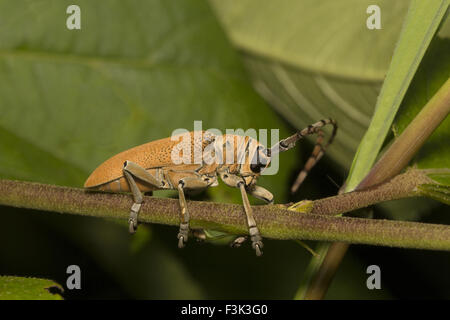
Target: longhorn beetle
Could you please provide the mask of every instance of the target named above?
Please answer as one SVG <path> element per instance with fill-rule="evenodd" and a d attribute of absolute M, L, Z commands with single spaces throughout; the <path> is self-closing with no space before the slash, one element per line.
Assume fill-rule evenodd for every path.
<path fill-rule="evenodd" d="M 138 146 L 118 154 L 109 159 L 99 166 L 89 177 L 83 187 L 94 190 L 116 192 L 131 192 L 134 200 L 130 213 L 129 224 L 130 233 L 136 232 L 139 212 L 143 201 L 142 193 L 156 190 L 171 189 L 177 189 L 179 194 L 179 200 L 181 211 L 181 219 L 178 237 L 178 248 L 183 248 L 188 239 L 189 227 L 189 213 L 185 198 L 185 190 L 196 190 L 218 185 L 217 175 L 228 186 L 240 189 L 250 237 L 252 242 L 252 246 L 258 256 L 262 254 L 263 243 L 250 206 L 247 193 L 268 203 L 273 203 L 273 196 L 268 190 L 256 185 L 257 180 L 263 170 L 268 167 L 272 156 L 278 153 L 286 151 L 294 147 L 296 142 L 306 136 L 313 134 L 319 135 L 312 153 L 292 187 L 291 191 L 295 192 L 306 177 L 309 171 L 323 155 L 325 149 L 334 139 L 337 129 L 337 123 L 331 119 L 326 119 L 313 124 L 289 137 L 280 141 L 271 148 L 267 148 L 254 139 L 247 136 L 231 135 L 215 135 L 207 131 L 196 131 L 188 133 L 190 137 L 189 141 L 177 142 L 177 136 L 158 140 Z M 226 158 L 227 162 L 208 161 L 208 157 L 185 164 L 174 161 L 173 156 L 179 154 L 181 149 L 186 147 L 193 149 L 194 156 L 199 150 L 201 155 L 209 148 L 212 156 L 232 154 L 232 159 Z M 327 143 L 322 147 L 324 133 L 322 127 L 329 124 L 333 125 L 333 131 Z M 242 236 L 236 240 L 236 246 L 242 242 Z M 194 161 L 192 153 L 190 159 Z"/>

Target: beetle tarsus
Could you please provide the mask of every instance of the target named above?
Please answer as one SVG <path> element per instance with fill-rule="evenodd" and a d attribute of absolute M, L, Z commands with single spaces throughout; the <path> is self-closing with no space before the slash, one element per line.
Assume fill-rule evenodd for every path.
<path fill-rule="evenodd" d="M 255 226 L 248 229 L 251 237 L 252 244 L 252 248 L 256 251 L 256 255 L 259 256 L 263 255 L 262 254 L 262 250 L 263 246 L 262 238 L 257 227 Z"/>
<path fill-rule="evenodd" d="M 189 224 L 187 223 L 181 223 L 180 226 L 179 232 L 177 236 L 178 240 L 178 246 L 180 249 L 185 247 L 185 245 L 188 240 Z"/>
<path fill-rule="evenodd" d="M 137 228 L 134 226 L 134 222 L 130 217 L 129 222 L 129 233 L 132 234 L 136 233 Z"/>
<path fill-rule="evenodd" d="M 185 247 L 185 244 L 184 237 L 179 234 L 178 240 L 179 238 L 178 244 L 178 248 L 181 249 Z"/>
<path fill-rule="evenodd" d="M 230 243 L 230 246 L 233 248 L 238 248 L 246 241 L 248 237 L 246 236 L 241 236 L 236 238 Z"/>
<path fill-rule="evenodd" d="M 241 182 L 237 184 L 241 191 L 244 208 L 246 214 L 249 234 L 251 239 L 253 248 L 256 252 L 257 256 L 261 256 L 262 252 L 261 250 L 263 247 L 262 238 L 260 234 L 259 230 L 256 225 L 256 222 L 253 216 L 252 210 L 247 196 L 245 184 Z"/>
<path fill-rule="evenodd" d="M 138 219 L 137 221 L 138 214 L 140 210 L 142 204 L 140 203 L 134 203 L 132 206 L 130 213 L 129 224 L 129 231 L 132 235 L 133 234 L 136 232 L 138 224 Z"/>
<path fill-rule="evenodd" d="M 257 242 L 254 246 L 255 252 L 256 250 L 256 254 L 258 257 L 262 256 L 263 253 L 259 244 Z M 262 241 L 260 244 L 262 245 Z"/>
<path fill-rule="evenodd" d="M 179 201 L 181 210 L 181 221 L 178 235 L 177 237 L 179 241 L 178 242 L 178 247 L 180 248 L 184 248 L 185 244 L 188 240 L 189 226 L 189 214 L 183 189 L 185 182 L 181 179 L 178 184 L 179 197 Z"/>

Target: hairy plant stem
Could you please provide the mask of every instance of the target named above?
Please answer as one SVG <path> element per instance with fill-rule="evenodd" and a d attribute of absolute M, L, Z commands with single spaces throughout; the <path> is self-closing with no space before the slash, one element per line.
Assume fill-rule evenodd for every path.
<path fill-rule="evenodd" d="M 254 215 L 263 237 L 277 239 L 299 239 L 333 241 L 342 241 L 352 243 L 438 250 L 450 250 L 450 226 L 418 223 L 343 217 L 334 217 L 334 215 L 364 207 L 377 202 L 420 195 L 417 186 L 431 181 L 419 170 L 410 170 L 404 174 L 386 183 L 370 189 L 313 201 L 304 201 L 307 205 L 288 210 L 285 205 L 265 205 L 253 206 Z M 94 192 L 80 189 L 26 182 L 0 180 L 0 205 L 88 216 L 128 219 L 132 201 L 131 195 Z M 236 234 L 247 234 L 247 229 L 244 210 L 242 205 L 189 201 L 188 208 L 191 218 L 191 227 L 210 229 Z M 141 222 L 165 224 L 179 226 L 179 202 L 173 199 L 146 197 L 139 218 Z"/>

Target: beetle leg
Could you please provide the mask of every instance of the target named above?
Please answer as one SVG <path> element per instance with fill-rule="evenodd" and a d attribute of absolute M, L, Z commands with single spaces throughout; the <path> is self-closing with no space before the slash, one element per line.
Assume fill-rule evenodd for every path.
<path fill-rule="evenodd" d="M 248 229 L 252 243 L 252 246 L 255 250 L 257 256 L 261 256 L 262 252 L 261 250 L 263 247 L 262 238 L 260 234 L 259 230 L 256 225 L 256 222 L 253 216 L 252 210 L 246 192 L 244 183 L 240 182 L 238 185 L 241 191 L 242 198 L 245 211 L 247 218 Z"/>
<path fill-rule="evenodd" d="M 179 241 L 178 242 L 178 246 L 179 248 L 183 248 L 188 239 L 189 225 L 189 213 L 188 213 L 186 201 L 183 188 L 185 184 L 183 180 L 180 180 L 177 187 L 179 192 L 179 201 L 181 209 L 181 219 L 179 232 L 177 237 Z"/>
<path fill-rule="evenodd" d="M 194 229 L 196 230 L 192 230 L 192 233 L 195 238 L 197 238 L 197 241 L 202 241 L 202 242 L 206 240 L 207 238 L 207 236 L 204 230 L 202 229 Z"/>
<path fill-rule="evenodd" d="M 271 204 L 273 203 L 273 199 L 274 197 L 272 193 L 266 189 L 260 186 L 255 185 L 250 189 L 248 190 L 250 194 L 254 197 L 264 201 L 269 204 Z"/>
<path fill-rule="evenodd" d="M 138 221 L 138 215 L 143 201 L 143 197 L 141 192 L 137 186 L 134 178 L 137 178 L 148 183 L 157 187 L 162 187 L 163 182 L 158 180 L 149 173 L 143 168 L 137 164 L 130 161 L 125 161 L 123 171 L 125 177 L 128 182 L 129 186 L 133 196 L 134 202 L 131 209 L 130 213 L 129 224 L 129 233 L 135 233 L 137 229 Z"/>
<path fill-rule="evenodd" d="M 124 171 L 126 171 L 133 175 L 133 176 L 154 186 L 160 188 L 164 187 L 164 182 L 160 179 L 155 178 L 155 177 L 139 165 L 133 162 L 129 161 L 125 161 L 124 166 Z"/>
<path fill-rule="evenodd" d="M 133 196 L 134 202 L 131 208 L 129 221 L 129 232 L 131 233 L 135 233 L 137 229 L 137 217 L 141 207 L 143 200 L 142 194 L 138 187 L 137 186 L 135 181 L 133 177 L 129 172 L 124 169 L 124 174 L 128 182 Z"/>
<path fill-rule="evenodd" d="M 254 197 L 260 199 L 264 201 L 269 204 L 273 204 L 273 194 L 265 188 L 256 185 L 247 191 Z M 240 236 L 236 238 L 230 243 L 230 247 L 236 248 L 240 247 L 247 239 L 249 237 L 245 236 Z"/>
<path fill-rule="evenodd" d="M 230 243 L 230 246 L 233 248 L 238 248 L 249 238 L 246 236 L 240 236 L 236 238 Z"/>

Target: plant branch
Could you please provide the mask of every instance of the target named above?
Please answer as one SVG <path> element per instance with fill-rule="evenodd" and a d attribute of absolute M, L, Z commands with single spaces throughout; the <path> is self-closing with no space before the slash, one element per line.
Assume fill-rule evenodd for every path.
<path fill-rule="evenodd" d="M 426 175 L 435 171 L 431 170 L 424 170 L 410 169 L 404 173 L 396 176 L 390 180 L 382 184 L 375 185 L 361 190 L 359 188 L 355 191 L 347 193 L 343 193 L 336 196 L 322 199 L 314 201 L 312 213 L 331 215 L 338 215 L 375 204 L 380 202 L 424 195 L 422 190 L 418 186 L 435 183 Z M 436 172 L 441 172 L 441 170 L 436 170 Z"/>
<path fill-rule="evenodd" d="M 368 190 L 354 193 L 351 197 L 346 194 L 314 201 L 307 201 L 308 205 L 302 206 L 289 210 L 283 205 L 265 205 L 253 206 L 255 219 L 264 237 L 276 239 L 300 239 L 332 241 L 435 250 L 450 250 L 450 226 L 408 222 L 377 220 L 331 216 L 345 210 L 352 210 L 378 202 L 395 198 L 400 194 L 386 191 L 394 185 L 398 188 L 403 188 L 403 196 L 417 196 L 417 188 L 409 183 L 419 175 L 422 183 L 429 182 L 425 176 L 420 174 L 420 170 L 411 170 L 398 179 Z M 128 219 L 133 198 L 126 194 L 101 193 L 72 188 L 18 181 L 0 180 L 0 204 L 9 206 L 71 214 L 109 218 Z M 236 234 L 247 234 L 244 211 L 242 205 L 192 201 L 187 201 L 191 219 L 191 227 L 210 229 Z M 179 205 L 176 199 L 145 197 L 139 218 L 141 222 L 165 224 L 177 226 L 179 222 Z M 333 205 L 337 210 L 332 212 Z"/>

